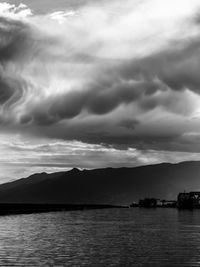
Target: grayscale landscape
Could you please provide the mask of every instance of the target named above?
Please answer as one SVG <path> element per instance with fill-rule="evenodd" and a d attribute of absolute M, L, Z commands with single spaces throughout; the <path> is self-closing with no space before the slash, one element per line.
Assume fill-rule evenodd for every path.
<path fill-rule="evenodd" d="M 199 266 L 200 262 L 199 250 L 200 194 L 200 11 L 200 0 L 44 0 L 0 0 L 0 266 L 63 266 L 109 267 L 150 266 Z"/>

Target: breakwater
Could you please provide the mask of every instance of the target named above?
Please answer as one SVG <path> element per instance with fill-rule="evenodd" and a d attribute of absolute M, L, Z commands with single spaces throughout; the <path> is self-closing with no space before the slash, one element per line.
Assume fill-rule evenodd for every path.
<path fill-rule="evenodd" d="M 120 208 L 123 208 L 124 206 L 111 205 L 101 204 L 52 204 L 36 203 L 38 204 L 32 203 L 0 203 L 0 215 L 19 214 L 42 213 L 41 212 L 62 211 L 84 210 L 97 209 Z"/>

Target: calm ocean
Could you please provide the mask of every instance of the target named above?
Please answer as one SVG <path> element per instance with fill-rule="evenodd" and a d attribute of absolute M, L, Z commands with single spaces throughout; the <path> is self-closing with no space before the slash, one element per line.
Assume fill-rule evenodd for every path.
<path fill-rule="evenodd" d="M 0 217 L 0 266 L 93 266 L 91 267 L 100 266 L 104 267 L 111 266 L 200 266 L 200 210 L 192 211 L 179 211 L 175 209 L 147 209 L 132 208 L 128 209 L 113 209 L 82 211 L 43 213 L 39 214 L 4 216 Z"/>

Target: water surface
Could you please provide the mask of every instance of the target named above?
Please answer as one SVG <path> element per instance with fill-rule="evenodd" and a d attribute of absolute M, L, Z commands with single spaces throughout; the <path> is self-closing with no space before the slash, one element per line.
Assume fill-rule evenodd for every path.
<path fill-rule="evenodd" d="M 129 209 L 116 209 L 94 210 L 62 212 L 56 212 L 36 214 L 5 216 L 0 217 L 0 266 L 91 266 L 187 266 L 200 266 L 200 211 L 179 211 L 175 209 L 144 209 L 133 208 Z"/>

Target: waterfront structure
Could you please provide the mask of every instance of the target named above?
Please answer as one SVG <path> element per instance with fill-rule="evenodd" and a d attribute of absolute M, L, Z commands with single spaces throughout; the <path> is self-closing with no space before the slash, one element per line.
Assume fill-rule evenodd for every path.
<path fill-rule="evenodd" d="M 160 207 L 172 207 L 170 208 L 175 207 L 177 206 L 177 201 L 173 200 L 167 200 L 164 199 L 159 201 L 160 203 Z"/>
<path fill-rule="evenodd" d="M 155 198 L 147 198 L 143 199 L 140 199 L 139 202 L 139 207 L 141 207 L 152 208 L 157 207 L 157 201 L 159 201 Z"/>
<path fill-rule="evenodd" d="M 130 207 L 152 208 L 160 207 L 163 208 L 170 208 L 189 209 L 200 209 L 200 191 L 192 191 L 190 192 L 183 192 L 179 193 L 177 197 L 177 201 L 173 200 L 169 200 L 154 198 L 148 198 L 140 199 L 138 203 L 135 202 L 130 205 Z"/>
<path fill-rule="evenodd" d="M 177 199 L 177 207 L 180 208 L 187 208 L 191 209 L 196 208 L 200 208 L 200 192 L 194 191 L 192 192 L 187 192 L 179 193 Z"/>
<path fill-rule="evenodd" d="M 135 203 L 131 204 L 131 207 L 138 207 L 136 206 L 150 208 L 161 207 L 165 208 L 166 207 L 170 208 L 175 207 L 177 206 L 177 202 L 173 200 L 169 200 L 153 198 L 143 198 L 145 199 L 140 199 L 138 204 Z"/>

